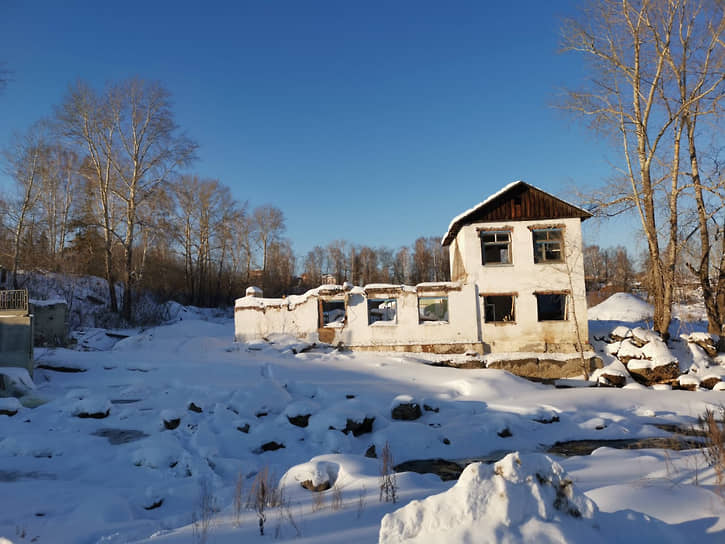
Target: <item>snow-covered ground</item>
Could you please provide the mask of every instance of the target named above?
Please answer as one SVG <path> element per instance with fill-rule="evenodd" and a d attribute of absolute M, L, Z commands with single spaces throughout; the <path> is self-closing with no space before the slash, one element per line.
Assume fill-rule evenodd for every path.
<path fill-rule="evenodd" d="M 352 353 L 312 347 L 285 336 L 260 344 L 233 344 L 233 321 L 174 306 L 173 323 L 144 330 L 111 332 L 90 328 L 78 334 L 78 349 L 36 349 L 35 387 L 15 402 L 6 398 L 0 407 L 0 449 L 0 535 L 14 543 L 259 542 L 290 539 L 312 543 L 403 542 L 499 541 L 504 542 L 725 542 L 725 503 L 715 477 L 699 450 L 620 450 L 602 446 L 589 455 L 566 457 L 540 455 L 558 441 L 623 439 L 671 436 L 659 424 L 690 426 L 705 409 L 725 402 L 725 392 L 656 390 L 630 381 L 624 388 L 555 389 L 491 369 L 459 369 L 426 365 L 425 356 L 411 354 Z M 470 464 L 458 483 L 430 474 L 402 472 L 395 475 L 396 503 L 380 501 L 381 457 L 387 443 L 395 463 L 438 458 L 464 463 L 471 459 L 499 459 L 509 452 L 521 452 L 493 465 Z M 264 536 L 260 535 L 257 511 L 247 505 L 256 475 L 267 471 L 282 482 L 283 505 L 267 508 Z M 591 336 L 607 334 L 619 323 L 633 328 L 648 317 L 629 300 L 595 311 Z M 301 487 L 307 485 L 331 488 L 318 493 Z M 16 390 L 27 387 L 15 376 Z"/>

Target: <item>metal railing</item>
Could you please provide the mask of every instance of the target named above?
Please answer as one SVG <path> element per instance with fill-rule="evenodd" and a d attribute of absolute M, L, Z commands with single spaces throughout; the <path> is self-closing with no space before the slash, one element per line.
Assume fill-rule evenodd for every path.
<path fill-rule="evenodd" d="M 10 290 L 0 291 L 0 310 L 11 310 L 28 312 L 28 292 L 25 288 L 21 290 Z"/>

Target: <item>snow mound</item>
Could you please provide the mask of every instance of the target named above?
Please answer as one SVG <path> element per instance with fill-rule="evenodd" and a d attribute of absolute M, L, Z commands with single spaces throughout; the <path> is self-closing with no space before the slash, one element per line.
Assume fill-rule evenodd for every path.
<path fill-rule="evenodd" d="M 641 299 L 633 295 L 625 293 L 616 293 L 601 303 L 589 309 L 587 313 L 590 320 L 618 321 L 634 322 L 641 321 L 652 318 L 653 314 L 653 307 L 649 304 Z"/>
<path fill-rule="evenodd" d="M 420 501 L 413 501 L 382 519 L 379 537 L 379 544 L 389 544 L 411 541 L 420 543 L 457 542 L 501 542 L 512 543 L 535 542 L 604 542 L 604 536 L 599 531 L 596 519 L 599 514 L 597 506 L 574 486 L 560 465 L 547 456 L 539 454 L 521 454 L 514 452 L 493 465 L 474 463 L 466 468 L 458 481 L 451 489 Z"/>

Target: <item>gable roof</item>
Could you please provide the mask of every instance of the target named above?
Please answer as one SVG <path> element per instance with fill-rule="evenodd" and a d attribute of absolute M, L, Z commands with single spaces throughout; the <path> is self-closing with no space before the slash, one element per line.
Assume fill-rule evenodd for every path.
<path fill-rule="evenodd" d="M 476 222 L 519 220 L 579 218 L 583 221 L 592 216 L 590 212 L 567 202 L 523 181 L 519 180 L 507 185 L 472 208 L 458 215 L 452 220 L 446 233 L 441 242 L 443 246 L 449 245 L 463 226 Z"/>

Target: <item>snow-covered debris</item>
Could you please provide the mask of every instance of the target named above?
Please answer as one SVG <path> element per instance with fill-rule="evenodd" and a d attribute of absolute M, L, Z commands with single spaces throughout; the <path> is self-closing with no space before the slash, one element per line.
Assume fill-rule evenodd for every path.
<path fill-rule="evenodd" d="M 379 537 L 379 544 L 390 544 L 412 541 L 419 543 L 460 542 L 561 542 L 604 541 L 597 525 L 598 510 L 595 504 L 575 487 L 560 465 L 547 456 L 538 454 L 525 455 L 514 452 L 493 465 L 474 463 L 467 467 L 456 484 L 446 492 L 428 497 L 422 501 L 414 501 L 382 519 Z"/>
<path fill-rule="evenodd" d="M 641 347 L 650 342 L 655 342 L 662 341 L 661 337 L 658 333 L 651 329 L 646 329 L 641 327 L 637 327 L 631 330 L 632 341 L 636 344 Z"/>
<path fill-rule="evenodd" d="M 0 415 L 13 416 L 20 410 L 21 406 L 20 402 L 16 398 L 11 397 L 7 398 L 0 398 Z"/>
<path fill-rule="evenodd" d="M 35 389 L 35 385 L 26 368 L 16 367 L 0 367 L 0 392 L 4 395 L 21 396 Z"/>
<path fill-rule="evenodd" d="M 399 420 L 414 420 L 420 418 L 422 414 L 420 404 L 410 395 L 398 395 L 393 400 L 390 407 L 392 419 Z"/>
<path fill-rule="evenodd" d="M 700 385 L 700 380 L 695 375 L 691 374 L 686 374 L 678 377 L 678 382 L 680 389 L 692 391 L 696 390 Z"/>
<path fill-rule="evenodd" d="M 280 481 L 280 487 L 294 484 L 298 485 L 310 491 L 320 492 L 329 489 L 335 485 L 340 471 L 340 467 L 338 463 L 326 461 L 319 459 L 313 459 L 310 461 L 290 468 Z"/>
<path fill-rule="evenodd" d="M 643 359 L 629 365 L 628 368 L 653 368 L 678 363 L 677 359 L 671 352 L 665 343 L 658 338 L 656 340 L 652 340 L 645 344 L 642 349 Z"/>
<path fill-rule="evenodd" d="M 717 344 L 712 335 L 704 332 L 694 332 L 687 335 L 681 335 L 681 337 L 690 343 L 698 346 L 703 349 L 706 354 L 711 357 L 715 357 L 717 354 Z"/>
<path fill-rule="evenodd" d="M 624 340 L 619 346 L 616 352 L 612 353 L 617 356 L 617 358 L 625 364 L 629 365 L 630 360 L 635 359 L 642 359 L 644 356 L 641 348 L 637 346 L 629 340 Z"/>
<path fill-rule="evenodd" d="M 653 307 L 641 299 L 633 295 L 625 293 L 616 293 L 601 303 L 587 310 L 589 320 L 636 322 L 651 319 L 653 315 Z"/>
<path fill-rule="evenodd" d="M 80 418 L 86 418 L 101 419 L 106 417 L 109 415 L 111 408 L 111 404 L 108 399 L 100 397 L 85 397 L 87 398 L 82 398 L 73 403 L 70 408 L 70 414 Z"/>
<path fill-rule="evenodd" d="M 610 334 L 611 338 L 616 341 L 621 341 L 632 336 L 632 331 L 629 327 L 622 325 L 618 325 Z"/>

